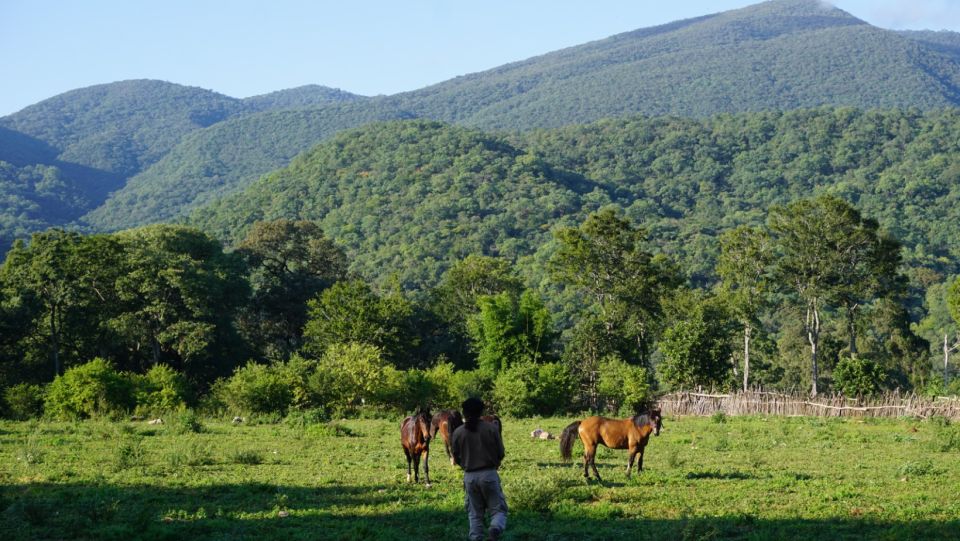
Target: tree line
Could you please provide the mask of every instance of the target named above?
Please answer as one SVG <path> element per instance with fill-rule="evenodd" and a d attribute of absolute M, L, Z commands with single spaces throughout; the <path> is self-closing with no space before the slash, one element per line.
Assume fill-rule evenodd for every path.
<path fill-rule="evenodd" d="M 349 271 L 348 256 L 314 221 L 258 221 L 231 251 L 199 229 L 181 225 L 155 225 L 109 234 L 87 235 L 56 229 L 34 234 L 28 243 L 17 241 L 0 268 L 0 377 L 7 415 L 22 416 L 43 411 L 56 416 L 85 416 L 106 408 L 124 411 L 204 404 L 214 409 L 282 414 L 313 409 L 347 411 L 362 406 L 408 409 L 419 404 L 452 405 L 471 393 L 489 395 L 500 412 L 514 415 L 549 414 L 572 409 L 633 410 L 660 390 L 701 386 L 724 390 L 757 386 L 859 395 L 900 387 L 940 393 L 949 390 L 949 358 L 944 372 L 933 367 L 929 343 L 917 335 L 909 317 L 901 244 L 845 200 L 826 195 L 769 208 L 764 225 L 734 227 L 719 235 L 715 284 L 694 285 L 671 255 L 651 248 L 647 231 L 631 222 L 617 206 L 607 205 L 575 225 L 553 228 L 553 249 L 538 272 L 524 277 L 515 261 L 476 253 L 451 263 L 435 287 L 406 291 L 397 279 L 375 283 Z M 952 317 L 960 319 L 960 286 L 953 282 L 935 288 Z M 946 335 L 943 352 L 956 347 Z"/>

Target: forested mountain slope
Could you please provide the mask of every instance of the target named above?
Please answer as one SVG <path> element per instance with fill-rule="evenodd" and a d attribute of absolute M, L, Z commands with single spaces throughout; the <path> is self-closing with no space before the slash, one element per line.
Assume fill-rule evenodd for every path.
<path fill-rule="evenodd" d="M 818 0 L 775 0 L 740 9 L 630 32 L 445 82 L 391 98 L 421 115 L 486 128 L 524 129 L 590 122 L 605 117 L 635 114 L 701 116 L 724 112 L 795 109 L 823 105 L 845 105 L 863 108 L 913 106 L 929 109 L 959 104 L 960 71 L 954 58 L 924 42 L 870 25 Z"/>
<path fill-rule="evenodd" d="M 917 108 L 930 111 L 960 105 L 960 38 L 951 32 L 895 32 L 877 28 L 818 0 L 774 0 L 749 7 L 625 33 L 466 76 L 407 93 L 370 98 L 312 85 L 241 99 L 161 81 L 125 81 L 70 91 L 0 119 L 0 126 L 47 146 L 44 154 L 29 164 L 22 162 L 14 168 L 34 167 L 28 172 L 6 170 L 0 193 L 0 220 L 21 235 L 52 223 L 64 224 L 86 214 L 80 224 L 94 231 L 110 230 L 177 218 L 215 197 L 234 192 L 340 130 L 375 121 L 415 117 L 435 119 L 482 129 L 518 131 L 595 122 L 603 118 L 669 114 L 703 119 L 718 113 L 783 110 L 829 105 L 861 108 Z M 57 169 L 66 191 L 58 193 L 57 184 L 37 180 Z M 0 155 L 22 152 L 21 144 L 4 143 Z M 40 182 L 44 197 L 31 195 Z"/>
<path fill-rule="evenodd" d="M 410 114 L 386 105 L 360 103 L 350 100 L 313 108 L 266 112 L 241 116 L 192 133 L 158 162 L 131 179 L 100 206 L 84 216 L 84 221 L 99 231 L 109 231 L 177 218 L 214 198 L 240 190 L 265 173 L 288 164 L 292 158 L 339 131 L 375 121 L 411 118 Z"/>
<path fill-rule="evenodd" d="M 582 209 L 581 195 L 592 189 L 577 176 L 555 172 L 540 161 L 497 137 L 467 129 L 427 121 L 417 120 L 371 125 L 340 134 L 294 160 L 290 166 L 262 178 L 241 193 L 223 199 L 195 212 L 192 221 L 226 239 L 239 240 L 254 221 L 290 217 L 320 221 L 326 233 L 351 249 L 356 270 L 363 274 L 385 278 L 393 272 L 407 285 L 434 283 L 450 263 L 473 253 L 483 253 L 514 257 L 532 252 L 550 236 L 545 226 Z"/>
<path fill-rule="evenodd" d="M 529 275 L 541 275 L 542 256 L 551 250 L 549 230 L 558 223 L 572 223 L 604 205 L 618 205 L 633 222 L 646 226 L 652 245 L 680 263 L 682 270 L 696 282 L 710 282 L 718 233 L 740 224 L 762 224 L 770 206 L 829 191 L 851 202 L 906 244 L 907 264 L 946 273 L 957 272 L 960 250 L 960 111 L 929 113 L 826 108 L 782 113 L 746 113 L 697 119 L 637 117 L 517 135 L 510 140 L 448 125 L 417 121 L 373 125 L 340 134 L 244 190 L 196 212 L 191 221 L 228 241 L 238 241 L 253 221 L 280 218 L 317 220 L 329 235 L 347 248 L 355 270 L 370 278 L 384 280 L 395 272 L 408 287 L 431 286 L 450 262 L 474 252 L 524 259 Z"/>

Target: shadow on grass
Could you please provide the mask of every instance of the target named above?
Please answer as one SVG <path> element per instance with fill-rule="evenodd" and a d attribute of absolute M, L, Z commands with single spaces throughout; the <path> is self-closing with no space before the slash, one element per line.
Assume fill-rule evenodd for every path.
<path fill-rule="evenodd" d="M 360 487 L 345 486 L 303 487 L 250 484 L 215 485 L 198 488 L 161 488 L 142 486 L 29 484 L 0 487 L 0 530 L 6 540 L 75 539 L 146 539 L 255 539 L 259 541 L 287 539 L 389 541 L 466 539 L 467 521 L 461 506 L 430 499 L 432 494 L 421 487 L 404 486 Z M 899 522 L 849 518 L 825 519 L 762 519 L 747 515 L 672 519 L 650 518 L 624 518 L 615 514 L 587 516 L 585 508 L 568 505 L 546 514 L 512 509 L 505 540 L 551 540 L 668 539 L 672 540 L 699 539 L 956 539 L 960 520 Z"/>

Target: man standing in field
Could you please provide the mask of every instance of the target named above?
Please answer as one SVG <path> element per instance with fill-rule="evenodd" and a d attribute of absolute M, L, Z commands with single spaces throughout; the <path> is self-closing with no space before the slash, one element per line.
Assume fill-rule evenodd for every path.
<path fill-rule="evenodd" d="M 499 429 L 494 424 L 481 421 L 484 408 L 483 402 L 477 398 L 469 398 L 461 404 L 464 420 L 464 424 L 456 429 L 451 438 L 451 445 L 455 463 L 464 470 L 465 504 L 470 525 L 469 537 L 470 541 L 483 541 L 484 517 L 488 511 L 491 516 L 488 540 L 497 541 L 505 529 L 508 510 L 497 470 L 505 455 L 504 448 Z"/>

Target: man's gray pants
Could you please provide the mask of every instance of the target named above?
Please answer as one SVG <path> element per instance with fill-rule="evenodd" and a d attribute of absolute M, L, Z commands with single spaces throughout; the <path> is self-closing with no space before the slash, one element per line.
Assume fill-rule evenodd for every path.
<path fill-rule="evenodd" d="M 508 508 L 501 486 L 498 472 L 493 469 L 464 472 L 465 505 L 468 515 L 470 528 L 469 537 L 470 541 L 478 541 L 484 539 L 484 517 L 487 512 L 491 515 L 490 527 L 504 531 L 506 524 Z"/>

